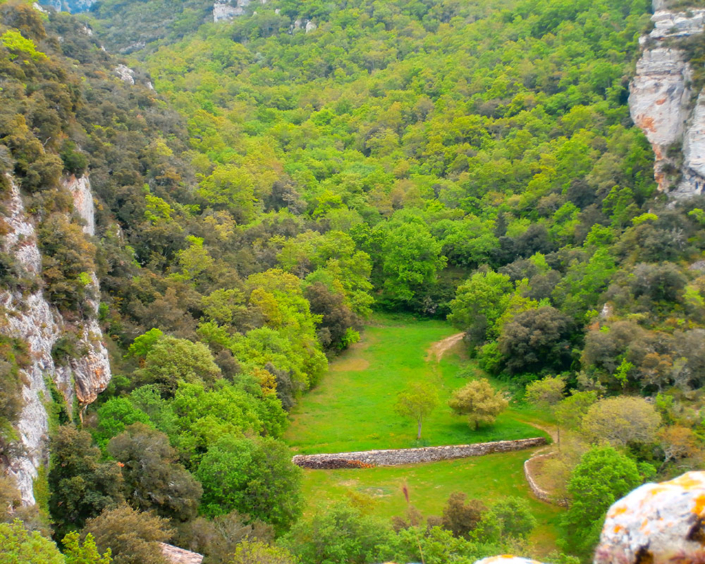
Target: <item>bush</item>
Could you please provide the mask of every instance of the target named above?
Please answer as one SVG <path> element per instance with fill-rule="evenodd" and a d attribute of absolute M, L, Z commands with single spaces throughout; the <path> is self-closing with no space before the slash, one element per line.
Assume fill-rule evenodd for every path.
<path fill-rule="evenodd" d="M 104 511 L 97 517 L 88 520 L 82 534 L 85 540 L 89 534 L 94 537 L 97 548 L 101 553 L 111 549 L 114 564 L 167 564 L 158 543 L 168 541 L 174 532 L 168 527 L 168 520 L 146 513 L 141 513 L 125 505 L 113 509 L 108 509 Z"/>

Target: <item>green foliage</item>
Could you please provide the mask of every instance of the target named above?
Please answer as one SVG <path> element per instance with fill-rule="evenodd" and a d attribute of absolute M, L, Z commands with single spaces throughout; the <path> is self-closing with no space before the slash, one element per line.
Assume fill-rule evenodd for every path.
<path fill-rule="evenodd" d="M 425 418 L 430 415 L 440 402 L 434 386 L 430 384 L 420 383 L 416 383 L 398 394 L 394 409 L 401 417 L 413 419 L 417 424 L 417 440 L 421 440 L 422 423 Z"/>
<path fill-rule="evenodd" d="M 145 424 L 151 424 L 150 418 L 146 413 L 134 406 L 130 399 L 120 397 L 118 398 L 112 398 L 100 407 L 97 412 L 98 418 L 98 425 L 94 437 L 99 446 L 105 447 L 110 439 L 124 431 L 126 427 L 138 422 Z"/>
<path fill-rule="evenodd" d="M 45 54 L 36 50 L 35 43 L 30 39 L 24 38 L 19 31 L 13 30 L 6 30 L 0 37 L 0 43 L 13 53 L 10 54 L 10 60 L 14 60 L 21 55 L 25 55 L 35 60 L 39 60 L 46 57 Z"/>
<path fill-rule="evenodd" d="M 174 532 L 168 526 L 168 521 L 149 513 L 141 513 L 124 504 L 114 509 L 106 509 L 98 516 L 88 520 L 82 534 L 85 540 L 90 535 L 94 538 L 98 552 L 104 552 L 110 549 L 114 564 L 165 564 L 165 560 L 162 556 L 161 549 L 158 543 L 168 541 Z"/>
<path fill-rule="evenodd" d="M 202 490 L 200 485 L 186 470 L 181 464 L 176 463 L 177 453 L 169 444 L 169 440 L 166 435 L 141 423 L 135 423 L 125 428 L 124 432 L 111 439 L 106 449 L 113 458 L 120 463 L 125 497 L 130 505 L 144 511 L 153 510 L 159 515 L 175 521 L 186 521 L 196 517 Z"/>
<path fill-rule="evenodd" d="M 246 540 L 238 544 L 232 558 L 231 564 L 296 564 L 296 559 L 290 552 L 285 549 L 270 545 L 257 541 L 252 541 Z"/>
<path fill-rule="evenodd" d="M 50 540 L 42 536 L 36 531 L 29 533 L 20 520 L 16 520 L 12 523 L 0 523 L 0 545 L 2 549 L 0 553 L 0 564 L 33 564 L 39 562 L 50 564 L 64 564 L 65 560 L 54 543 Z"/>
<path fill-rule="evenodd" d="M 481 426 L 493 424 L 499 414 L 507 408 L 508 402 L 502 393 L 494 390 L 488 379 L 478 379 L 470 382 L 462 388 L 454 392 L 448 403 L 452 410 L 459 415 L 465 415 L 471 429 L 476 430 Z"/>
<path fill-rule="evenodd" d="M 315 564 L 323 564 L 327 562 L 359 564 L 374 561 L 379 546 L 390 538 L 392 532 L 387 525 L 368 515 L 363 514 L 360 510 L 345 503 L 337 503 L 327 507 L 322 507 L 313 515 L 298 522 L 282 540 L 282 544 L 296 556 L 300 561 Z"/>
<path fill-rule="evenodd" d="M 450 496 L 441 518 L 441 525 L 456 537 L 463 538 L 469 538 L 470 534 L 477 529 L 483 518 L 483 515 L 488 509 L 484 503 L 477 499 L 472 499 L 466 502 L 466 495 L 461 492 L 454 492 Z"/>
<path fill-rule="evenodd" d="M 221 375 L 221 370 L 215 363 L 211 352 L 203 343 L 190 341 L 169 336 L 164 336 L 149 345 L 143 341 L 137 346 L 148 349 L 143 367 L 136 372 L 140 384 L 153 384 L 157 386 L 165 397 L 173 396 L 180 382 L 213 384 Z"/>
<path fill-rule="evenodd" d="M 451 304 L 451 313 L 448 317 L 449 321 L 457 327 L 466 331 L 475 345 L 483 344 L 488 335 L 495 336 L 494 329 L 495 325 L 504 312 L 509 303 L 511 285 L 509 276 L 495 273 L 491 269 L 483 272 L 479 271 L 458 288 L 456 297 Z"/>
<path fill-rule="evenodd" d="M 27 346 L 22 340 L 1 336 L 0 341 L 0 445 L 4 445 L 15 437 L 13 426 L 23 406 L 22 385 L 19 370 L 29 363 L 29 358 Z"/>
<path fill-rule="evenodd" d="M 508 497 L 499 500 L 492 505 L 490 510 L 499 521 L 502 536 L 517 539 L 527 539 L 537 525 L 537 520 L 533 515 L 526 499 L 515 497 Z"/>
<path fill-rule="evenodd" d="M 250 432 L 266 434 L 276 437 L 283 431 L 286 416 L 277 397 L 272 395 L 266 395 L 258 385 L 251 387 L 251 393 L 241 387 L 221 381 L 212 389 L 206 389 L 202 383 L 189 384 L 185 383 L 180 385 L 173 400 L 172 407 L 177 417 L 175 424 L 179 436 L 177 442 L 182 453 L 188 456 L 203 452 L 225 435 L 242 436 Z"/>
<path fill-rule="evenodd" d="M 152 328 L 144 334 L 137 337 L 128 349 L 128 354 L 141 359 L 145 359 L 154 346 L 164 335 L 160 329 L 156 328 Z"/>
<path fill-rule="evenodd" d="M 553 377 L 548 376 L 540 380 L 531 383 L 526 386 L 526 391 L 525 400 L 539 407 L 544 408 L 552 407 L 563 400 L 566 385 L 565 378 L 560 376 Z"/>
<path fill-rule="evenodd" d="M 640 484 L 642 480 L 635 462 L 610 447 L 598 447 L 587 452 L 573 471 L 568 486 L 568 490 L 572 498 L 571 505 L 563 520 L 565 546 L 579 554 L 586 556 L 597 542 L 602 525 L 604 514 L 613 503 Z"/>
<path fill-rule="evenodd" d="M 302 511 L 301 488 L 302 471 L 291 462 L 291 453 L 287 447 L 272 439 L 241 439 L 226 435 L 214 444 L 202 458 L 196 474 L 203 487 L 202 513 L 211 516 L 222 515 L 234 510 L 271 524 L 278 530 L 285 530 L 297 520 Z"/>
<path fill-rule="evenodd" d="M 55 525 L 55 530 L 60 537 L 71 530 L 80 529 L 87 520 L 98 515 L 106 508 L 113 506 L 122 499 L 121 489 L 122 481 L 119 467 L 113 462 L 101 462 L 101 454 L 99 449 L 92 445 L 91 435 L 85 431 L 80 431 L 71 426 L 63 426 L 58 428 L 50 443 L 51 465 L 48 478 L 51 495 L 49 502 L 50 513 Z"/>
<path fill-rule="evenodd" d="M 99 553 L 92 535 L 88 534 L 82 543 L 79 534 L 74 531 L 65 536 L 62 541 L 66 564 L 111 564 L 113 561 L 111 557 L 111 550 L 109 549 L 102 555 Z"/>

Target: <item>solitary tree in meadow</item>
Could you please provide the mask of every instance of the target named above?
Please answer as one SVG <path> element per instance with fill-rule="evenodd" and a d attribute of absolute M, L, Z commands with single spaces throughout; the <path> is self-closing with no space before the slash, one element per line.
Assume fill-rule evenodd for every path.
<path fill-rule="evenodd" d="M 412 419 L 417 422 L 417 440 L 421 440 L 422 424 L 424 419 L 433 412 L 439 403 L 438 395 L 434 387 L 425 383 L 416 383 L 411 385 L 404 391 L 398 394 L 395 410 L 401 417 Z"/>
<path fill-rule="evenodd" d="M 508 402 L 501 393 L 494 390 L 487 379 L 478 379 L 470 382 L 462 388 L 455 391 L 449 401 L 449 405 L 453 411 L 460 415 L 466 415 L 469 426 L 476 431 L 480 425 L 493 424 L 499 414 L 507 408 Z"/>

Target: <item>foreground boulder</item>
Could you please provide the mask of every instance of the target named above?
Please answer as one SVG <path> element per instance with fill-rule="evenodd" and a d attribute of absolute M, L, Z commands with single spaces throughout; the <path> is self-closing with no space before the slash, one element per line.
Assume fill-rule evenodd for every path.
<path fill-rule="evenodd" d="M 705 472 L 689 472 L 675 479 L 658 484 L 649 483 L 638 488 L 614 504 L 608 512 L 594 560 L 595 564 L 619 563 L 628 564 L 650 563 L 648 564 L 699 562 L 705 561 L 705 531 L 702 526 L 705 515 Z"/>
<path fill-rule="evenodd" d="M 673 480 L 657 484 L 653 483 L 644 484 L 613 504 L 608 511 L 594 559 L 594 564 L 702 564 L 705 560 L 705 472 L 689 472 Z M 510 555 L 500 555 L 479 560 L 474 564 L 535 564 L 535 561 Z"/>

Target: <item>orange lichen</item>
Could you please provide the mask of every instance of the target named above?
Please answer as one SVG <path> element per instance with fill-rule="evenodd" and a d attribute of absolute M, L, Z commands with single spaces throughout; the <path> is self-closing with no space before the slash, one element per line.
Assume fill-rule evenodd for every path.
<path fill-rule="evenodd" d="M 689 475 L 691 473 L 687 473 L 679 477 L 666 483 L 666 484 L 671 485 L 677 486 L 687 490 L 689 489 L 702 488 L 705 486 L 705 484 L 700 480 L 695 479 Z"/>
<path fill-rule="evenodd" d="M 700 517 L 702 516 L 705 509 L 705 494 L 701 494 L 695 498 L 695 504 L 692 510 L 692 512 Z"/>

